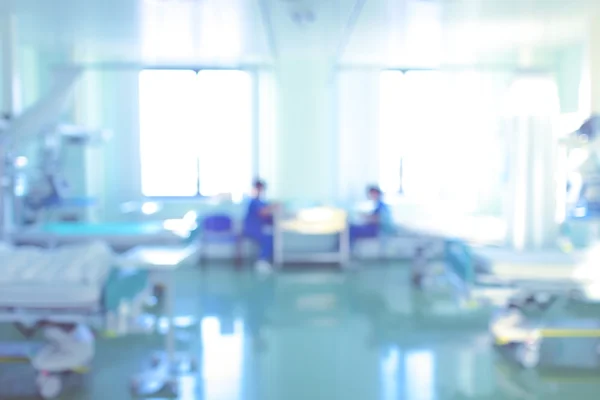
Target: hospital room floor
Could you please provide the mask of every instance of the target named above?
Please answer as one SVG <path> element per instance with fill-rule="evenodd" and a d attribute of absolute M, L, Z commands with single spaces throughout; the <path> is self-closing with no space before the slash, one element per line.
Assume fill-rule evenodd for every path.
<path fill-rule="evenodd" d="M 568 372 L 544 368 L 538 372 L 521 370 L 507 357 L 492 350 L 487 332 L 489 310 L 461 308 L 445 295 L 416 293 L 408 286 L 408 270 L 402 263 L 390 262 L 386 264 L 367 263 L 350 272 L 340 273 L 334 270 L 294 269 L 261 279 L 249 271 L 216 264 L 204 270 L 192 267 L 180 270 L 176 277 L 176 314 L 178 318 L 178 345 L 196 358 L 199 371 L 183 377 L 180 382 L 180 399 L 217 400 L 329 400 L 333 399 L 358 400 L 557 399 L 597 399 L 600 388 L 600 371 Z M 99 339 L 93 372 L 80 381 L 71 382 L 61 399 L 70 400 L 130 400 L 129 379 L 164 341 L 160 334 Z M 34 374 L 27 364 L 0 365 L 0 399 L 35 399 Z M 19 339 L 18 335 L 10 326 L 0 329 L 0 340 Z"/>

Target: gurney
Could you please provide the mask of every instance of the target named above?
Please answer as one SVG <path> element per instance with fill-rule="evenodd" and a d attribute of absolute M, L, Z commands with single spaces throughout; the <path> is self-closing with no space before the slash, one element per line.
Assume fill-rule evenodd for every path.
<path fill-rule="evenodd" d="M 43 331 L 47 343 L 40 346 L 26 346 L 23 342 L 0 344 L 0 360 L 30 362 L 37 373 L 36 385 L 42 398 L 55 398 L 62 390 L 62 378 L 69 373 L 86 371 L 94 357 L 95 349 L 94 331 L 103 332 L 115 328 L 115 322 L 127 323 L 125 319 L 140 310 L 148 293 L 147 272 L 123 270 L 115 268 L 116 260 L 110 248 L 101 242 L 75 246 L 68 246 L 52 250 L 33 248 L 15 248 L 5 245 L 0 246 L 0 323 L 13 323 L 27 338 L 39 330 Z"/>
<path fill-rule="evenodd" d="M 490 320 L 490 332 L 496 346 L 509 347 L 515 349 L 515 358 L 523 367 L 530 368 L 536 367 L 540 361 L 540 350 L 542 343 L 549 339 L 586 339 L 590 345 L 590 353 L 595 357 L 600 356 L 600 349 L 597 345 L 597 341 L 600 336 L 600 318 L 598 318 L 598 274 L 594 260 L 597 249 L 579 259 L 577 264 L 571 266 L 557 264 L 546 266 L 513 265 L 511 269 L 496 264 L 486 271 L 479 271 L 473 267 L 473 256 L 469 247 L 463 242 L 448 242 L 447 253 L 448 275 L 460 298 L 475 304 L 488 303 L 499 307 Z M 594 312 L 561 315 L 557 316 L 560 312 L 571 308 L 575 303 L 584 308 L 594 308 Z M 553 258 L 561 258 L 557 253 Z"/>
<path fill-rule="evenodd" d="M 568 265 L 558 263 L 547 266 L 531 266 L 524 264 L 520 265 L 512 263 L 508 265 L 500 262 L 493 262 L 480 255 L 476 254 L 466 242 L 459 240 L 447 240 L 445 245 L 444 268 L 444 276 L 460 297 L 470 301 L 486 301 L 491 302 L 495 305 L 506 305 L 510 301 L 516 301 L 520 298 L 531 300 L 531 296 L 544 297 L 559 295 L 565 295 L 583 297 L 593 296 L 596 288 L 597 277 L 584 273 L 590 269 L 580 261 L 576 264 Z"/>

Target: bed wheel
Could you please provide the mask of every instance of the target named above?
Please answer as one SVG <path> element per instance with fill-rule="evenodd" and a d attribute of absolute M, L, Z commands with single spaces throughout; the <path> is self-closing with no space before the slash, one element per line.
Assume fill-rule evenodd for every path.
<path fill-rule="evenodd" d="M 133 397 L 137 396 L 139 391 L 140 385 L 138 380 L 136 379 L 132 379 L 130 382 L 130 392 Z"/>
<path fill-rule="evenodd" d="M 537 367 L 539 363 L 540 359 L 540 352 L 538 344 L 519 344 L 516 350 L 516 358 L 519 364 L 523 367 L 527 369 L 531 369 Z"/>
<path fill-rule="evenodd" d="M 582 291 L 577 289 L 574 289 L 570 291 L 569 295 L 570 299 L 577 301 L 580 301 L 585 299 L 585 295 Z"/>
<path fill-rule="evenodd" d="M 61 392 L 63 387 L 63 383 L 61 377 L 56 374 L 48 374 L 42 373 L 37 376 L 36 383 L 38 392 L 43 399 L 53 399 L 59 396 Z"/>
<path fill-rule="evenodd" d="M 164 285 L 160 284 L 156 284 L 153 288 L 153 294 L 156 299 L 158 303 L 160 303 L 164 300 L 165 296 L 165 289 Z"/>
<path fill-rule="evenodd" d="M 169 380 L 166 386 L 168 391 L 172 394 L 176 396 L 178 394 L 179 390 L 179 385 L 177 380 Z"/>
<path fill-rule="evenodd" d="M 195 372 L 199 370 L 198 365 L 198 363 L 196 359 L 192 359 L 190 362 L 190 368 L 191 372 Z"/>
<path fill-rule="evenodd" d="M 14 324 L 15 328 L 26 338 L 28 339 L 32 337 L 37 331 L 40 327 L 40 324 L 38 323 L 32 326 L 27 326 L 21 323 L 16 323 Z"/>

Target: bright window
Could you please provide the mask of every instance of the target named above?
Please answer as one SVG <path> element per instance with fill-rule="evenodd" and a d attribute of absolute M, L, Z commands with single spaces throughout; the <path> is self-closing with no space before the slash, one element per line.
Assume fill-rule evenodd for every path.
<path fill-rule="evenodd" d="M 506 153 L 500 144 L 498 111 L 499 107 L 494 101 L 504 89 L 500 77 L 471 71 L 459 72 L 425 71 L 383 71 L 380 76 L 379 161 L 379 183 L 383 191 L 389 193 L 402 193 L 420 203 L 439 199 L 448 205 L 465 212 L 478 212 L 489 209 L 492 203 L 499 203 L 501 192 L 494 191 L 501 187 L 500 176 Z"/>
<path fill-rule="evenodd" d="M 200 113 L 201 117 L 198 122 L 199 131 L 210 140 L 201 142 L 199 146 L 199 182 L 200 192 L 204 195 L 213 195 L 221 193 L 230 193 L 241 194 L 246 190 L 252 178 L 252 147 L 253 116 L 252 97 L 252 82 L 248 73 L 241 71 L 212 71 L 207 70 L 198 72 L 198 89 Z"/>
<path fill-rule="evenodd" d="M 190 70 L 145 70 L 140 73 L 140 138 L 142 194 L 149 197 L 211 196 L 224 193 L 239 194 L 244 192 L 252 178 L 253 103 L 251 74 L 235 70 L 204 70 L 197 73 Z"/>

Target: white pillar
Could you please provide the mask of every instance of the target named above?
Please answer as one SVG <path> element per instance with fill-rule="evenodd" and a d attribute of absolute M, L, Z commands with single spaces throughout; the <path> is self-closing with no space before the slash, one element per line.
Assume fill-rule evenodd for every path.
<path fill-rule="evenodd" d="M 559 109 L 557 89 L 553 79 L 543 76 L 524 76 L 513 82 L 509 103 L 511 107 L 507 129 L 507 135 L 509 159 L 509 182 L 507 196 L 507 237 L 509 245 L 518 250 L 531 250 L 555 247 L 558 232 L 557 215 L 557 196 L 560 184 L 557 180 L 555 171 L 558 147 L 553 127 Z"/>
<path fill-rule="evenodd" d="M 278 198 L 305 201 L 321 201 L 326 202 L 334 199 L 337 191 L 337 135 L 334 124 L 335 120 L 334 95 L 335 83 L 331 77 L 331 63 L 305 57 L 294 57 L 289 56 L 281 59 L 277 64 L 277 129 L 275 137 L 275 178 L 272 184 L 273 192 Z"/>

